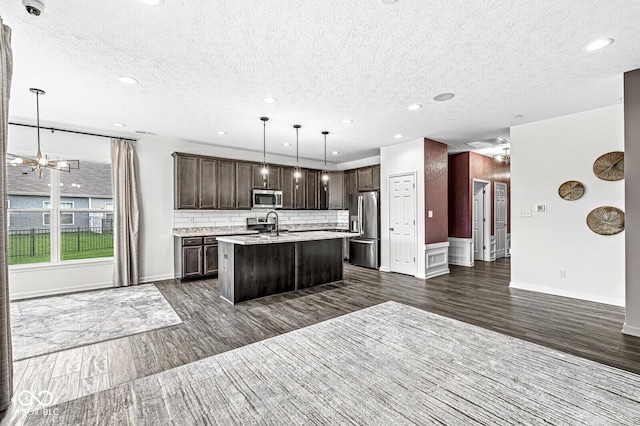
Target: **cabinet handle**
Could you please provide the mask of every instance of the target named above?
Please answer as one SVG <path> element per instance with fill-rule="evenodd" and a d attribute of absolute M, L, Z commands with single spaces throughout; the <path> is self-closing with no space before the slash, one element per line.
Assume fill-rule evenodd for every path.
<path fill-rule="evenodd" d="M 389 228 L 390 231 L 394 231 L 394 228 Z"/>

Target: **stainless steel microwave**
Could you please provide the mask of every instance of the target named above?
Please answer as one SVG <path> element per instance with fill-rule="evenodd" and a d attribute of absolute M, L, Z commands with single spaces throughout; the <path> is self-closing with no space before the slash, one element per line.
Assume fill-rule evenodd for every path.
<path fill-rule="evenodd" d="M 277 190 L 252 189 L 252 207 L 255 208 L 272 208 L 270 209 L 282 208 L 282 191 Z"/>

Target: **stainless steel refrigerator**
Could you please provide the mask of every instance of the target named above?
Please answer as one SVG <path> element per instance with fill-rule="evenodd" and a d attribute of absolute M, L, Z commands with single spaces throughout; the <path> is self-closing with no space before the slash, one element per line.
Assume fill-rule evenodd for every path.
<path fill-rule="evenodd" d="M 378 269 L 380 265 L 380 212 L 379 193 L 376 191 L 358 193 L 357 199 L 351 199 L 349 204 L 350 210 L 351 232 L 358 232 L 360 235 L 351 239 L 349 243 L 349 262 L 355 265 Z"/>

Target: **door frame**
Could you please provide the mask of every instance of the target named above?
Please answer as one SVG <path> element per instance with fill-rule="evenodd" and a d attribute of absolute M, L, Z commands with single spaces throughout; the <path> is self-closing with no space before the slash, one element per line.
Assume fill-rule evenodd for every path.
<path fill-rule="evenodd" d="M 472 210 L 471 215 L 471 219 L 473 222 L 473 195 L 477 183 L 484 187 L 484 194 L 483 198 L 484 206 L 484 216 L 485 220 L 483 229 L 484 233 L 484 243 L 482 253 L 482 261 L 491 261 L 491 211 L 492 207 L 491 194 L 491 182 L 487 180 L 473 178 L 472 182 L 471 201 Z M 472 239 L 473 241 L 473 234 Z"/>
<path fill-rule="evenodd" d="M 504 214 L 505 220 L 504 255 L 504 257 L 507 257 L 508 248 L 507 244 L 508 240 L 508 226 L 509 220 L 508 216 L 509 208 L 508 185 L 504 182 L 494 182 L 493 192 L 494 194 L 494 230 L 497 230 L 497 209 L 498 211 L 497 202 L 497 189 L 498 185 L 503 185 L 505 192 L 505 210 Z M 497 231 L 495 234 L 497 242 Z M 497 259 L 497 252 L 496 257 Z"/>
<path fill-rule="evenodd" d="M 386 231 L 388 235 L 389 247 L 387 251 L 388 259 L 389 271 L 393 273 L 391 266 L 391 233 L 390 229 L 391 209 L 391 201 L 389 197 L 392 195 L 390 182 L 392 178 L 396 178 L 406 176 L 413 176 L 414 182 L 413 194 L 414 198 L 414 215 L 416 223 L 414 229 L 415 231 L 413 236 L 414 240 L 414 244 L 415 256 L 416 256 L 414 276 L 417 276 L 418 272 L 418 229 L 418 211 L 417 188 L 417 171 L 408 171 L 399 173 L 389 174 L 386 179 L 387 187 L 388 222 L 388 225 Z"/>

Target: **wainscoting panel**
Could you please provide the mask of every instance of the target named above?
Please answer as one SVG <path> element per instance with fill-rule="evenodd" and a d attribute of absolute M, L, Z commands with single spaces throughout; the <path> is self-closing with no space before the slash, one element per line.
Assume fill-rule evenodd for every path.
<path fill-rule="evenodd" d="M 473 251 L 473 239 L 449 237 L 449 247 L 448 251 L 449 255 L 449 264 L 461 266 L 474 266 Z"/>
<path fill-rule="evenodd" d="M 428 279 L 437 276 L 450 273 L 448 265 L 449 263 L 449 242 L 442 242 L 440 243 L 429 244 L 425 245 L 426 259 L 425 277 Z"/>

